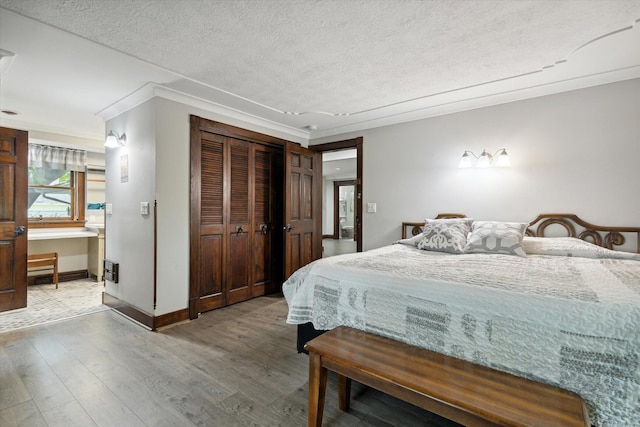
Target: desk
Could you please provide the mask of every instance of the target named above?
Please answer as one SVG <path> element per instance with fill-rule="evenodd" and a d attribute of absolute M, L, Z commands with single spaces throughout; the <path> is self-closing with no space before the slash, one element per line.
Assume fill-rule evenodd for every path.
<path fill-rule="evenodd" d="M 63 239 L 75 238 L 98 237 L 98 231 L 91 231 L 86 228 L 70 228 L 69 230 L 61 229 L 32 229 L 28 230 L 28 241 L 42 240 Z"/>
<path fill-rule="evenodd" d="M 88 270 L 90 275 L 96 277 L 99 282 L 104 280 L 104 224 L 96 225 L 87 224 L 86 229 L 97 233 L 97 237 L 89 239 L 88 256 Z"/>
<path fill-rule="evenodd" d="M 100 247 L 99 241 L 104 241 L 104 232 L 100 233 L 98 229 L 92 229 L 85 227 L 74 227 L 72 228 L 39 228 L 29 229 L 27 237 L 29 245 L 28 254 L 39 253 L 57 252 L 59 256 L 59 272 L 64 273 L 74 273 L 89 272 L 101 280 L 101 274 L 98 270 L 102 263 L 99 259 L 103 252 L 90 250 L 92 246 Z M 102 233 L 102 239 L 99 238 Z"/>

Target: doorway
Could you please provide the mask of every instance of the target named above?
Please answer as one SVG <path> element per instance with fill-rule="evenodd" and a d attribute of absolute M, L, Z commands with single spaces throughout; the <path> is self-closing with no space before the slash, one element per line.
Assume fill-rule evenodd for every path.
<path fill-rule="evenodd" d="M 346 180 L 344 181 L 333 181 L 333 202 L 332 206 L 324 206 L 323 211 L 328 218 L 332 209 L 333 211 L 333 236 L 326 238 L 323 237 L 323 257 L 327 257 L 350 253 L 355 253 L 357 250 L 357 243 L 355 235 L 355 198 L 356 180 Z M 351 160 L 355 163 L 355 158 Z"/>
<path fill-rule="evenodd" d="M 348 181 L 334 181 L 334 188 L 333 192 L 334 200 L 333 208 L 334 230 L 333 238 L 337 240 L 342 239 L 355 241 L 354 227 L 355 223 L 354 198 L 356 180 L 350 180 Z"/>
<path fill-rule="evenodd" d="M 362 205 L 363 137 L 323 144 L 311 145 L 311 149 L 323 153 L 323 194 L 322 203 L 323 221 L 323 257 L 362 251 L 363 230 L 362 225 Z"/>

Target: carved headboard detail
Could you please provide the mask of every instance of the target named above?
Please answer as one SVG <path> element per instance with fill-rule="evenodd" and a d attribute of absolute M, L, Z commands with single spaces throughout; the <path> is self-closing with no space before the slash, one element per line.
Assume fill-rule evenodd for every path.
<path fill-rule="evenodd" d="M 640 254 L 640 227 L 625 227 L 603 226 L 594 225 L 583 220 L 574 214 L 556 213 L 539 214 L 534 220 L 530 222 L 525 234 L 534 237 L 559 237 L 556 233 L 552 236 L 544 233 L 548 227 L 554 225 L 558 225 L 566 230 L 565 236 L 578 238 L 609 249 L 614 249 L 615 246 L 622 246 L 626 243 L 625 233 L 630 237 L 634 236 L 636 243 L 636 252 Z M 402 222 L 402 238 L 406 239 L 409 231 L 412 237 L 421 233 L 425 222 Z M 436 216 L 436 219 L 445 218 L 463 218 L 467 216 L 456 213 L 441 213 Z"/>
<path fill-rule="evenodd" d="M 592 224 L 580 219 L 576 214 L 560 214 L 540 214 L 534 220 L 529 223 L 529 227 L 526 231 L 527 236 L 540 237 L 550 237 L 545 234 L 545 229 L 551 225 L 559 225 L 564 227 L 569 237 L 575 237 L 609 249 L 614 249 L 614 246 L 620 246 L 624 245 L 626 240 L 624 234 L 635 234 L 636 243 L 637 247 L 636 252 L 640 253 L 640 227 L 624 227 L 602 226 Z"/>

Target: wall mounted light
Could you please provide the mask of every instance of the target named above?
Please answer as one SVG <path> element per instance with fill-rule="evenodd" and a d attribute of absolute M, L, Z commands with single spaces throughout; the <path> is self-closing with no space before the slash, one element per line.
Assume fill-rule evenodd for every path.
<path fill-rule="evenodd" d="M 465 151 L 460 159 L 458 166 L 460 168 L 470 168 L 474 166 L 472 157 L 476 159 L 475 166 L 477 168 L 500 167 L 511 167 L 509 156 L 504 148 L 497 151 L 492 155 L 483 149 L 482 153 L 477 157 L 472 151 Z"/>
<path fill-rule="evenodd" d="M 118 133 L 112 130 L 108 132 L 104 145 L 106 147 L 112 148 L 126 145 L 126 134 L 119 135 Z"/>

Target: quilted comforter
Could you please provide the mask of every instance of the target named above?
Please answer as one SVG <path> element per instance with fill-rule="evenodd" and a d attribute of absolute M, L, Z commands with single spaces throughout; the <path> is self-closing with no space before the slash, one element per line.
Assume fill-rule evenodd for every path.
<path fill-rule="evenodd" d="M 640 260 L 632 256 L 586 258 L 579 256 L 531 255 L 524 257 L 505 255 L 468 254 L 454 255 L 423 251 L 404 245 L 392 245 L 371 251 L 322 259 L 301 268 L 286 281 L 282 288 L 289 307 L 287 322 L 294 325 L 312 322 L 316 329 L 331 329 L 340 325 L 350 326 L 528 378 L 555 385 L 578 393 L 586 401 L 592 424 L 599 426 L 640 426 Z"/>

